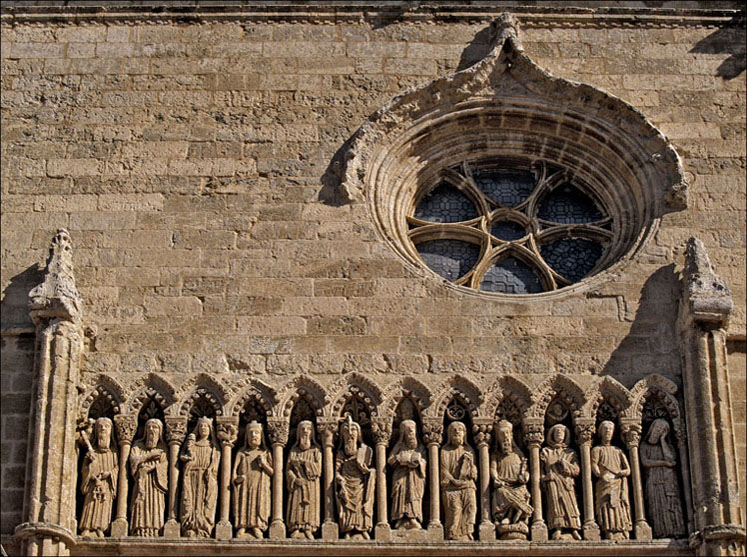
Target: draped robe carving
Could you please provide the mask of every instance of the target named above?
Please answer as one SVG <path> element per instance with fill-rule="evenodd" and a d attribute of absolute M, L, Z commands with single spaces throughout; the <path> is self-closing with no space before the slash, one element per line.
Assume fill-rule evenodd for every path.
<path fill-rule="evenodd" d="M 291 538 L 313 538 L 320 525 L 320 477 L 322 473 L 322 455 L 321 450 L 314 437 L 313 423 L 309 421 L 303 421 L 298 424 L 296 442 L 290 450 L 287 463 L 288 508 L 287 525 L 291 533 Z"/>
<path fill-rule="evenodd" d="M 577 453 L 568 446 L 570 441 L 570 432 L 567 427 L 561 424 L 555 424 L 547 433 L 548 446 L 543 448 L 540 454 L 543 472 L 542 479 L 545 489 L 548 527 L 554 530 L 552 539 L 560 539 L 565 536 L 564 531 L 568 531 L 573 539 L 581 539 L 579 532 L 582 526 L 575 490 L 575 479 L 580 473 L 579 459 Z"/>
<path fill-rule="evenodd" d="M 376 478 L 375 469 L 371 467 L 373 456 L 373 449 L 361 441 L 361 427 L 349 417 L 347 421 L 341 426 L 341 440 L 335 459 L 336 483 L 337 487 L 336 491 L 340 530 L 344 538 L 359 537 L 369 540 L 373 522 L 373 510 Z"/>
<path fill-rule="evenodd" d="M 411 420 L 403 420 L 400 425 L 400 437 L 391 452 L 387 463 L 393 470 L 391 492 L 391 517 L 395 522 L 395 528 L 420 528 L 423 520 L 422 511 L 422 501 L 425 490 L 425 479 L 426 467 L 425 450 L 422 444 L 417 439 L 416 423 Z"/>
<path fill-rule="evenodd" d="M 220 452 L 215 442 L 213 434 L 212 420 L 203 417 L 198 420 L 193 432 L 188 437 L 181 459 L 184 463 L 181 506 L 181 522 L 183 535 L 188 536 L 210 537 L 214 527 L 218 492 L 218 483 L 217 479 L 220 460 Z"/>
<path fill-rule="evenodd" d="M 452 422 L 447 429 L 448 444 L 441 450 L 441 487 L 443 494 L 443 501 L 445 512 L 446 539 L 461 540 L 472 540 L 476 515 L 476 488 L 477 470 L 475 452 L 466 441 L 466 426 L 460 422 Z"/>
<path fill-rule="evenodd" d="M 168 489 L 168 464 L 166 446 L 162 437 L 163 426 L 159 419 L 151 419 L 146 422 L 145 427 L 144 437 L 136 441 L 131 449 L 129 461 L 134 484 L 130 508 L 131 531 L 134 536 L 154 537 L 161 534 L 164 524 L 165 496 Z"/>
<path fill-rule="evenodd" d="M 89 445 L 81 471 L 80 489 L 84 495 L 84 501 L 79 525 L 82 537 L 103 537 L 110 527 L 112 515 L 112 507 L 117 490 L 118 476 L 118 461 L 117 452 L 111 449 L 112 422 L 109 418 L 103 417 L 97 419 L 94 425 L 94 446 Z"/>
<path fill-rule="evenodd" d="M 600 527 L 608 539 L 628 539 L 632 524 L 631 520 L 627 476 L 631 473 L 627 458 L 622 450 L 610 444 L 615 425 L 609 421 L 603 421 L 598 428 L 602 444 L 593 448 L 591 452 L 591 463 L 592 471 L 597 478 L 595 489 L 596 516 Z"/>
<path fill-rule="evenodd" d="M 273 460 L 272 455 L 265 445 L 262 425 L 254 420 L 246 426 L 245 444 L 243 448 L 237 453 L 233 473 L 234 497 L 234 516 L 237 529 L 237 537 L 244 537 L 263 538 L 268 525 L 271 511 L 271 479 L 274 473 Z"/>

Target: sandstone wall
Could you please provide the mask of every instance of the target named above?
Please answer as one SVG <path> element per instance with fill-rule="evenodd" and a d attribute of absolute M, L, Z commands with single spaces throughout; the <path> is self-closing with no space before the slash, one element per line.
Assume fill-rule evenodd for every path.
<path fill-rule="evenodd" d="M 75 271 L 91 333 L 83 373 L 161 372 L 175 382 L 195 373 L 279 376 L 308 372 L 327 385 L 352 370 L 375 374 L 416 374 L 434 381 L 453 372 L 481 378 L 499 373 L 548 374 L 559 372 L 612 375 L 629 388 L 646 374 L 659 373 L 677 380 L 681 362 L 675 330 L 680 271 L 686 239 L 694 234 L 705 242 L 715 269 L 732 286 L 736 308 L 729 328 L 738 444 L 744 456 L 745 206 L 745 106 L 744 27 L 727 23 L 635 26 L 525 23 L 521 37 L 528 56 L 555 75 L 600 87 L 637 107 L 671 139 L 692 179 L 689 209 L 665 216 L 653 241 L 618 277 L 594 293 L 533 302 L 490 301 L 454 292 L 432 278 L 410 271 L 377 234 L 365 204 L 340 204 L 331 180 L 333 155 L 369 115 L 404 89 L 467 66 L 487 53 L 489 16 L 471 18 L 307 23 L 272 19 L 194 24 L 173 22 L 4 24 L 2 30 L 2 490 L 2 535 L 20 523 L 34 335 L 26 309 L 28 291 L 38 282 L 51 237 L 59 226 L 69 229 L 75 245 Z"/>

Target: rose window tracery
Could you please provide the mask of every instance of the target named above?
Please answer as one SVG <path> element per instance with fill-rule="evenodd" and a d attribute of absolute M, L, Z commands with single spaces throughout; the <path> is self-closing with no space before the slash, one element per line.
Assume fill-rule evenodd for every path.
<path fill-rule="evenodd" d="M 430 186 L 422 189 L 407 220 L 410 239 L 424 264 L 447 281 L 481 291 L 508 294 L 533 294 L 559 289 L 579 281 L 598 270 L 614 230 L 613 219 L 600 201 L 563 169 L 540 162 L 533 163 L 489 161 L 466 162 L 444 169 Z"/>

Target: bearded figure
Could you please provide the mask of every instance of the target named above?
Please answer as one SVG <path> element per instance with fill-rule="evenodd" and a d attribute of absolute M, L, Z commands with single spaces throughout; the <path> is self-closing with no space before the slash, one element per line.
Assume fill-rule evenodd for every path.
<path fill-rule="evenodd" d="M 392 480 L 391 515 L 395 523 L 395 529 L 420 529 L 423 520 L 422 511 L 422 501 L 425 490 L 426 459 L 424 446 L 418 441 L 416 423 L 412 420 L 403 420 L 400 425 L 400 433 L 399 438 L 390 454 L 387 464 L 393 469 Z"/>
<path fill-rule="evenodd" d="M 491 477 L 494 489 L 493 504 L 493 517 L 495 521 L 497 531 L 501 539 L 526 539 L 529 532 L 528 525 L 528 520 L 534 510 L 529 503 L 530 497 L 526 485 L 529 480 L 528 461 L 514 441 L 512 424 L 506 420 L 501 420 L 496 427 L 497 447 L 498 451 L 491 456 Z"/>
<path fill-rule="evenodd" d="M 373 524 L 373 513 L 375 481 L 375 469 L 371 467 L 373 456 L 373 450 L 361 440 L 361 427 L 348 416 L 347 421 L 342 424 L 340 434 L 340 444 L 335 459 L 336 483 L 336 496 L 340 528 L 344 539 L 357 538 L 370 539 L 370 534 Z"/>
<path fill-rule="evenodd" d="M 255 421 L 251 421 L 246 428 L 244 447 L 237 453 L 233 473 L 234 497 L 234 516 L 237 529 L 237 537 L 262 539 L 268 527 L 271 510 L 271 479 L 274 474 L 274 468 L 272 456 L 265 443 L 262 425 Z"/>
<path fill-rule="evenodd" d="M 143 437 L 135 441 L 130 453 L 129 462 L 132 476 L 134 480 L 134 488 L 130 504 L 131 532 L 133 536 L 154 537 L 161 535 L 164 524 L 164 516 L 166 496 L 168 488 L 168 463 L 166 445 L 162 437 L 163 426 L 160 420 L 154 418 L 148 420 L 145 425 Z"/>
<path fill-rule="evenodd" d="M 89 444 L 84 432 L 84 438 L 88 445 L 88 451 L 85 456 L 81 472 L 81 480 L 80 487 L 84 497 L 82 512 L 79 524 L 82 538 L 102 537 L 109 529 L 111 522 L 113 502 L 117 491 L 118 471 L 118 459 L 116 451 L 111 448 L 113 422 L 108 418 L 102 417 L 95 420 L 93 445 Z"/>
<path fill-rule="evenodd" d="M 441 450 L 441 475 L 440 482 L 445 513 L 446 539 L 455 540 L 472 540 L 476 515 L 476 480 L 478 476 L 474 449 L 466 442 L 466 426 L 461 422 L 452 422 L 447 428 L 447 444 Z"/>
<path fill-rule="evenodd" d="M 187 537 L 210 537 L 214 527 L 218 492 L 218 472 L 221 454 L 213 435 L 212 420 L 206 417 L 201 417 L 188 437 L 180 459 L 184 463 L 181 508 L 181 519 L 182 533 Z"/>
<path fill-rule="evenodd" d="M 287 486 L 289 492 L 287 522 L 291 538 L 302 538 L 313 539 L 320 525 L 320 479 L 322 472 L 322 456 L 321 449 L 314 438 L 314 427 L 312 421 L 301 421 L 298 425 L 296 432 L 296 441 L 290 450 L 287 462 Z"/>

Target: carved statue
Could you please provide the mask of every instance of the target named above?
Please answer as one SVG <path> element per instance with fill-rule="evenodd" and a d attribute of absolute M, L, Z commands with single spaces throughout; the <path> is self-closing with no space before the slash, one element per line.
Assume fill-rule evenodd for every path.
<path fill-rule="evenodd" d="M 391 493 L 392 493 L 391 516 L 395 521 L 395 528 L 417 529 L 421 528 L 422 520 L 422 501 L 425 490 L 425 479 L 426 467 L 425 450 L 422 444 L 418 441 L 416 423 L 412 420 L 403 420 L 400 425 L 400 435 L 387 461 L 389 466 L 393 469 Z"/>
<path fill-rule="evenodd" d="M 607 539 L 628 539 L 632 526 L 628 493 L 628 486 L 627 477 L 630 473 L 630 467 L 624 452 L 610 443 L 614 432 L 614 423 L 610 421 L 603 421 L 598 428 L 601 444 L 593 448 L 591 452 L 591 466 L 593 474 L 598 478 L 595 490 L 596 515 L 599 525 Z"/>
<path fill-rule="evenodd" d="M 148 420 L 145 425 L 143 437 L 135 441 L 131 450 L 129 462 L 134 484 L 130 507 L 131 521 L 131 532 L 133 536 L 154 537 L 161 535 L 164 524 L 165 498 L 168 487 L 168 463 L 166 446 L 162 436 L 163 430 L 163 425 L 160 420 L 154 418 Z"/>
<path fill-rule="evenodd" d="M 641 443 L 640 452 L 641 463 L 646 473 L 646 482 L 645 491 L 654 538 L 674 538 L 683 537 L 686 533 L 680 496 L 680 492 L 676 469 L 677 461 L 675 451 L 670 444 L 668 437 L 670 427 L 666 419 L 654 419 L 649 428 L 647 438 Z"/>
<path fill-rule="evenodd" d="M 472 540 L 476 515 L 476 480 L 478 474 L 474 450 L 466 441 L 466 426 L 461 422 L 452 422 L 447 428 L 447 443 L 441 450 L 441 482 L 442 496 L 445 513 L 446 539 L 459 540 Z"/>
<path fill-rule="evenodd" d="M 540 455 L 543 471 L 542 479 L 546 496 L 548 528 L 553 529 L 552 539 L 557 540 L 570 538 L 580 540 L 581 520 L 575 490 L 575 479 L 580 473 L 579 459 L 577 453 L 569 447 L 571 435 L 570 431 L 564 424 L 556 424 L 549 429 L 547 436 L 548 447 L 543 448 Z"/>
<path fill-rule="evenodd" d="M 84 497 L 84 501 L 79 525 L 82 538 L 103 537 L 110 527 L 112 515 L 112 506 L 117 491 L 118 469 L 118 459 L 116 451 L 112 450 L 111 445 L 113 424 L 109 418 L 101 417 L 94 422 L 94 443 L 93 447 L 87 437 L 86 432 L 81 432 L 88 449 L 82 466 L 80 487 Z"/>
<path fill-rule="evenodd" d="M 237 453 L 233 471 L 234 499 L 234 517 L 237 530 L 237 537 L 262 539 L 268 526 L 271 510 L 271 479 L 274 473 L 274 469 L 272 455 L 265 445 L 264 435 L 262 425 L 255 421 L 251 421 L 246 428 L 244 447 Z"/>
<path fill-rule="evenodd" d="M 213 435 L 212 420 L 206 417 L 200 417 L 197 422 L 192 433 L 188 435 L 180 460 L 184 463 L 181 505 L 181 523 L 183 536 L 191 537 L 210 537 L 214 527 L 216 507 L 218 494 L 218 472 L 221 454 Z"/>
<path fill-rule="evenodd" d="M 493 517 L 496 524 L 497 531 L 501 539 L 526 539 L 529 532 L 528 520 L 534 510 L 529 503 L 530 497 L 526 485 L 529 480 L 528 463 L 525 457 L 514 441 L 512 424 L 506 420 L 501 420 L 497 425 L 496 431 L 497 443 L 497 452 L 491 455 L 491 476 L 494 488 L 493 505 Z"/>
<path fill-rule="evenodd" d="M 309 421 L 301 421 L 298 425 L 296 435 L 296 441 L 290 450 L 287 462 L 288 507 L 287 522 L 291 538 L 304 538 L 313 539 L 320 525 L 320 477 L 322 473 L 322 455 L 320 447 L 315 440 L 313 423 Z"/>
<path fill-rule="evenodd" d="M 347 421 L 341 425 L 340 445 L 335 458 L 336 484 L 336 494 L 340 529 L 345 539 L 354 538 L 370 539 L 370 533 L 373 523 L 373 510 L 375 490 L 375 469 L 371 467 L 373 452 L 371 448 L 362 442 L 360 426 L 348 415 Z"/>

